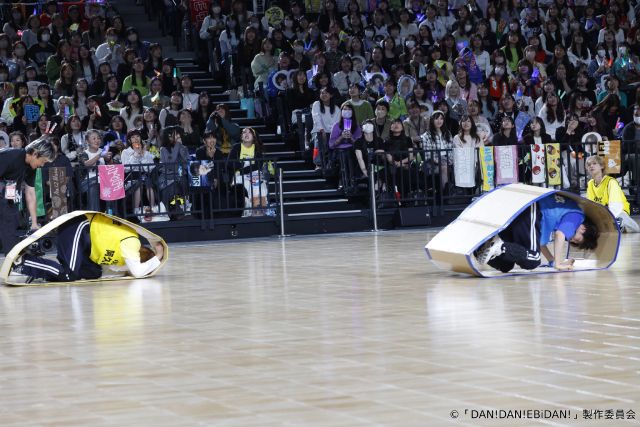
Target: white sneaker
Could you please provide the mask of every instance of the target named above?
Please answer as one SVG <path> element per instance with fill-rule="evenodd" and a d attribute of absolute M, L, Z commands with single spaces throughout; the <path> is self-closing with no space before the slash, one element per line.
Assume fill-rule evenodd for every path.
<path fill-rule="evenodd" d="M 476 258 L 479 264 L 485 264 L 503 253 L 503 240 L 498 236 L 494 236 L 493 238 L 481 246 L 476 252 Z"/>

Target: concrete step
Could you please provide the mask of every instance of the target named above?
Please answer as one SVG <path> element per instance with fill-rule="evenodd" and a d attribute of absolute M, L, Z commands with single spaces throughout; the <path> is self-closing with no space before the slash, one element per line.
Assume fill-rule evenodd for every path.
<path fill-rule="evenodd" d="M 321 190 L 313 190 L 291 191 L 283 191 L 283 198 L 288 201 L 297 201 L 293 199 L 301 201 L 312 199 L 334 199 L 343 196 L 343 192 L 341 190 L 333 189 L 325 189 Z"/>
<path fill-rule="evenodd" d="M 327 181 L 321 178 L 316 179 L 294 180 L 287 180 L 283 181 L 283 191 L 288 192 L 302 191 L 319 190 L 323 190 L 330 189 L 330 184 L 327 183 Z M 276 183 L 272 181 L 269 185 L 269 191 L 273 193 L 276 189 Z"/>
<path fill-rule="evenodd" d="M 313 169 L 288 170 L 287 170 L 283 170 L 283 176 L 287 179 L 295 179 L 312 178 L 317 177 L 321 175 L 320 171 L 316 171 Z"/>
<path fill-rule="evenodd" d="M 337 198 L 335 199 L 323 199 L 304 201 L 291 202 L 285 201 L 284 204 L 284 210 L 285 214 L 313 213 L 322 212 L 326 212 L 343 211 L 351 209 L 355 207 L 349 203 L 349 200 L 345 198 Z"/>
<path fill-rule="evenodd" d="M 283 169 L 283 177 L 285 171 L 309 169 L 309 164 L 305 160 L 297 159 L 291 159 L 287 160 L 280 160 L 277 165 Z M 316 173 L 316 176 L 319 177 L 321 173 Z"/>
<path fill-rule="evenodd" d="M 337 217 L 346 216 L 344 217 L 353 216 L 357 216 L 359 217 L 365 215 L 365 211 L 357 209 L 355 210 L 327 211 L 307 212 L 295 213 L 287 214 L 287 218 L 296 219 L 310 219 L 317 220 L 325 218 Z"/>

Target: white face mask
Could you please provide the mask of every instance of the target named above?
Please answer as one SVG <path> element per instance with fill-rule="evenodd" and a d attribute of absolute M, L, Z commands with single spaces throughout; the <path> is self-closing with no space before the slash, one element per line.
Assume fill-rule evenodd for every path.
<path fill-rule="evenodd" d="M 598 56 L 602 58 L 603 57 L 605 56 L 606 52 L 606 51 L 601 49 L 597 51 Z"/>
<path fill-rule="evenodd" d="M 636 125 L 640 125 L 640 117 L 636 116 L 634 116 L 634 122 Z"/>
<path fill-rule="evenodd" d="M 498 76 L 503 76 L 504 74 L 504 69 L 501 67 L 496 67 L 495 70 L 495 74 Z"/>
<path fill-rule="evenodd" d="M 370 123 L 367 123 L 363 125 L 362 129 L 364 133 L 368 133 L 370 134 L 374 132 L 374 125 Z M 640 118 L 640 117 L 638 118 L 639 120 Z"/>
<path fill-rule="evenodd" d="M 386 117 L 386 111 L 381 110 L 377 110 L 376 109 L 375 114 L 377 118 L 382 118 Z"/>
<path fill-rule="evenodd" d="M 352 113 L 354 113 L 350 110 L 343 110 L 341 114 L 343 118 L 348 119 L 350 119 L 352 117 Z"/>
<path fill-rule="evenodd" d="M 50 39 L 50 35 L 47 33 L 43 33 L 41 36 L 41 40 L 45 42 L 48 42 Z"/>
<path fill-rule="evenodd" d="M 465 25 L 464 28 L 465 32 L 470 32 L 472 29 L 472 25 Z"/>
<path fill-rule="evenodd" d="M 218 14 L 221 12 L 221 7 L 217 6 L 212 7 L 213 13 Z"/>
<path fill-rule="evenodd" d="M 410 49 L 413 49 L 411 48 L 415 47 L 415 41 L 411 40 L 407 40 L 405 43 L 406 47 Z"/>

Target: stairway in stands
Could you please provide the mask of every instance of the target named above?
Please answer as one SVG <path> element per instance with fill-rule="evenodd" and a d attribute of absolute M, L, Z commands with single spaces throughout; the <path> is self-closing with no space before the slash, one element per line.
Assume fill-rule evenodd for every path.
<path fill-rule="evenodd" d="M 337 189 L 337 183 L 326 180 L 314 169 L 314 165 L 299 153 L 287 148 L 281 135 L 276 134 L 274 129 L 268 129 L 263 120 L 247 118 L 247 112 L 241 109 L 239 101 L 230 101 L 223 86 L 216 84 L 211 74 L 198 66 L 195 62 L 193 52 L 183 51 L 177 52 L 170 37 L 160 37 L 156 21 L 148 21 L 142 6 L 136 6 L 132 3 L 117 6 L 128 22 L 136 22 L 142 38 L 163 45 L 163 57 L 174 57 L 182 73 L 190 75 L 194 83 L 194 92 L 205 90 L 209 93 L 212 104 L 223 103 L 228 105 L 235 122 L 242 127 L 253 127 L 261 137 L 266 155 L 278 159 L 278 164 L 283 170 L 283 199 L 287 233 L 300 234 L 367 230 L 371 228 L 366 198 L 362 200 L 355 200 L 347 198 L 342 190 Z M 275 198 L 276 180 L 272 179 L 269 186 L 272 204 L 278 202 Z"/>

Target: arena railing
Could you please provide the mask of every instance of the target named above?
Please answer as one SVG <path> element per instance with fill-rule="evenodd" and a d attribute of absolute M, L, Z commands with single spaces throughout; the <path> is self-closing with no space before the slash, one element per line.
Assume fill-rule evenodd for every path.
<path fill-rule="evenodd" d="M 74 170 L 73 183 L 70 187 L 68 203 L 70 209 L 104 211 L 133 221 L 146 222 L 175 220 L 189 218 L 202 221 L 202 228 L 213 227 L 213 219 L 235 217 L 275 217 L 282 213 L 277 159 L 262 158 L 237 161 L 191 161 L 185 164 L 147 164 L 125 165 L 124 198 L 114 201 L 101 200 L 98 166 L 89 167 L 77 166 Z"/>
<path fill-rule="evenodd" d="M 589 156 L 606 153 L 606 159 L 616 168 L 614 173 L 610 173 L 620 184 L 634 210 L 640 205 L 640 141 L 621 141 L 619 154 L 617 148 L 603 143 L 586 143 L 578 147 L 567 144 L 548 144 L 538 152 L 530 145 L 515 145 L 515 152 L 506 147 L 505 152 L 512 151 L 497 160 L 495 147 L 476 148 L 466 153 L 456 153 L 456 149 L 399 151 L 395 152 L 367 152 L 368 169 L 373 172 L 373 180 L 368 180 L 362 175 L 352 150 L 331 150 L 326 157 L 325 169 L 331 169 L 334 164 L 340 169 L 335 172 L 347 196 L 369 194 L 371 182 L 375 186 L 371 195 L 377 208 L 396 208 L 418 206 L 431 206 L 432 215 L 442 215 L 445 211 L 463 208 L 485 192 L 503 183 L 516 182 L 566 190 L 585 195 L 589 178 L 586 168 L 586 161 Z M 480 152 L 486 148 L 493 152 L 493 159 Z M 495 178 L 500 167 L 504 171 L 501 182 Z M 513 178 L 507 177 L 509 169 L 513 174 Z M 539 156 L 534 163 L 533 155 Z"/>

